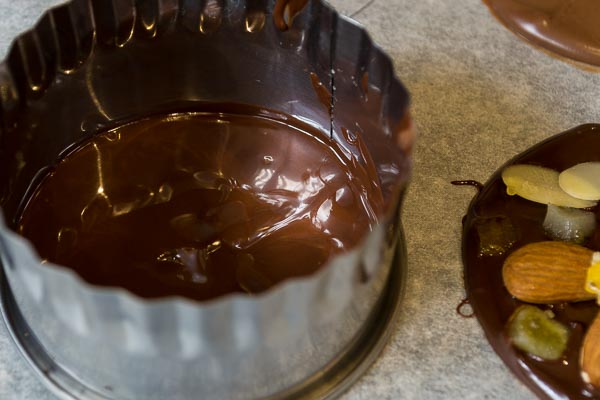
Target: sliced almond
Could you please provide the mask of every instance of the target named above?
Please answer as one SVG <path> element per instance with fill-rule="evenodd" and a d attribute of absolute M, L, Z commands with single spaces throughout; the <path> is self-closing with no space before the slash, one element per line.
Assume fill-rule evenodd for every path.
<path fill-rule="evenodd" d="M 559 186 L 569 195 L 579 199 L 588 200 L 600 200 L 600 162 L 586 162 L 575 165 L 559 174 Z"/>
<path fill-rule="evenodd" d="M 507 193 L 510 195 L 517 195 L 531 201 L 543 204 L 552 204 L 557 206 L 577 208 L 586 208 L 596 206 L 596 201 L 584 200 L 573 197 L 565 192 L 559 185 L 559 172 L 548 168 L 533 165 L 517 164 L 505 168 L 502 173 L 502 178 L 507 187 Z"/>

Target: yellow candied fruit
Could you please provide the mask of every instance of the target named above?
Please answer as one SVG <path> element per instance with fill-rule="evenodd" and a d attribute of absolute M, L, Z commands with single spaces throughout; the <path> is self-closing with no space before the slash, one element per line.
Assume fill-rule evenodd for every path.
<path fill-rule="evenodd" d="M 591 264 L 587 271 L 586 281 L 585 286 L 585 290 L 590 293 L 597 295 L 597 301 L 600 306 L 600 252 L 594 252 L 592 257 Z"/>

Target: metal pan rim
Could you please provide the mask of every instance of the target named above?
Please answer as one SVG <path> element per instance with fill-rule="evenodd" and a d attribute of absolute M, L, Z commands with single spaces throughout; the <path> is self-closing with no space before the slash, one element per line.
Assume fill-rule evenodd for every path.
<path fill-rule="evenodd" d="M 326 368 L 296 385 L 262 400 L 321 399 L 333 399 L 339 397 L 369 369 L 381 354 L 391 335 L 401 312 L 401 304 L 404 296 L 406 271 L 406 248 L 403 228 L 399 225 L 397 243 L 386 285 L 381 296 L 361 331 L 342 353 L 332 360 Z M 117 400 L 95 392 L 70 374 L 65 368 L 54 361 L 29 328 L 16 303 L 4 273 L 4 266 L 0 264 L 0 313 L 14 344 L 46 388 L 60 399 L 69 400 Z"/>

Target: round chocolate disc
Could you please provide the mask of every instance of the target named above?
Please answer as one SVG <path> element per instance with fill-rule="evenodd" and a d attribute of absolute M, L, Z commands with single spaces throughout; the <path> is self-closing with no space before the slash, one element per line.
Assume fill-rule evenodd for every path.
<path fill-rule="evenodd" d="M 600 15 L 600 9 L 597 0 L 578 0 L 574 1 L 556 0 L 484 0 L 496 17 L 509 29 L 521 37 L 534 44 L 561 56 L 591 65 L 600 66 Z"/>
<path fill-rule="evenodd" d="M 583 381 L 579 365 L 580 348 L 587 329 L 596 315 L 598 308 L 595 301 L 538 305 L 542 309 L 551 309 L 557 319 L 571 330 L 567 349 L 560 360 L 546 361 L 521 351 L 512 345 L 506 333 L 507 321 L 518 306 L 524 303 L 514 298 L 505 288 L 502 278 L 502 264 L 511 252 L 528 243 L 552 240 L 544 234 L 543 223 L 547 206 L 515 196 L 509 196 L 501 177 L 502 170 L 511 164 L 534 164 L 562 171 L 576 164 L 588 161 L 600 161 L 600 124 L 589 124 L 580 126 L 545 140 L 515 157 L 499 169 L 484 186 L 471 203 L 463 224 L 463 237 L 462 248 L 467 296 L 491 346 L 516 376 L 542 398 L 554 399 L 559 398 L 600 398 L 600 388 L 595 388 Z M 600 250 L 600 228 L 582 245 L 594 250 Z M 596 220 L 600 220 L 600 207 L 595 207 Z"/>

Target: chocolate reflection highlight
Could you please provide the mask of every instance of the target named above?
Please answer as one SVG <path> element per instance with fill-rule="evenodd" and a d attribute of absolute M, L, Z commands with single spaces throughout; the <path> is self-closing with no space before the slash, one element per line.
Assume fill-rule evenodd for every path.
<path fill-rule="evenodd" d="M 256 110 L 254 114 L 198 112 L 154 116 L 127 124 L 97 135 L 79 145 L 55 165 L 32 194 L 21 215 L 18 230 L 35 245 L 42 258 L 74 269 L 86 280 L 97 285 L 123 287 L 143 297 L 183 296 L 199 300 L 206 300 L 234 292 L 259 293 L 287 278 L 312 274 L 334 256 L 355 246 L 383 212 L 384 202 L 376 167 L 359 136 L 348 137 L 346 145 L 355 148 L 357 156 L 323 135 L 289 119 L 285 121 L 266 117 Z"/>

